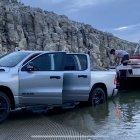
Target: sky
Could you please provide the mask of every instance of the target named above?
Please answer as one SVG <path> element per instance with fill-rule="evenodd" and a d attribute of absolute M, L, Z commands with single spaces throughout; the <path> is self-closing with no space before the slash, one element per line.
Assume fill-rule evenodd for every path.
<path fill-rule="evenodd" d="M 91 25 L 95 28 L 102 31 L 109 32 L 115 35 L 120 38 L 133 42 L 138 42 L 140 39 L 140 0 L 19 0 L 22 2 L 26 5 L 29 5 L 33 7 L 38 7 L 48 11 L 52 11 L 60 15 L 64 15 L 68 16 L 69 19 Z"/>

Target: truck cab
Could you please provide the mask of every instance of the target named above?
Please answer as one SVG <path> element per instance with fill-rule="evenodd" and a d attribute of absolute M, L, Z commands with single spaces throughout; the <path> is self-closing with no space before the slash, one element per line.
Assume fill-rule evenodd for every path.
<path fill-rule="evenodd" d="M 19 74 L 19 86 L 20 104 L 25 105 L 30 105 L 28 104 L 34 105 L 38 104 L 57 105 L 63 104 L 64 102 L 73 101 L 85 101 L 88 97 L 87 93 L 89 93 L 90 89 L 90 71 L 87 58 L 88 56 L 84 54 L 68 54 L 61 52 L 48 52 L 39 55 L 30 60 L 22 66 L 20 67 L 18 72 Z"/>

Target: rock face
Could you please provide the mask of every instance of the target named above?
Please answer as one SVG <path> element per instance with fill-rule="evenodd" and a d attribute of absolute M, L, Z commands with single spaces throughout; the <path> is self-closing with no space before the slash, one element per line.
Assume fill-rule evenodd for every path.
<path fill-rule="evenodd" d="M 62 15 L 58 15 L 52 12 L 44 11 L 40 9 L 34 8 L 28 7 L 30 6 L 25 6 L 15 0 L 0 0 L 0 52 L 1 54 L 9 52 L 14 51 L 17 46 L 19 49 L 30 50 L 50 50 L 76 52 L 83 52 L 85 53 L 90 52 L 92 62 L 92 66 L 97 67 L 108 67 L 111 62 L 111 59 L 109 53 L 110 48 L 121 48 L 126 50 L 130 53 L 133 53 L 135 48 L 137 44 L 128 42 L 120 39 L 116 37 L 111 34 L 103 32 L 93 28 L 89 25 L 84 24 L 76 22 L 69 20 L 66 16 Z"/>

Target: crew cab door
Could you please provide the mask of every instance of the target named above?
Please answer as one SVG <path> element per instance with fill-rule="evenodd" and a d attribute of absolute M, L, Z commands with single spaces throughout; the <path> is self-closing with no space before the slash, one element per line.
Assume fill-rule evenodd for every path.
<path fill-rule="evenodd" d="M 62 104 L 62 98 L 63 78 L 63 71 L 61 71 L 62 66 L 63 54 L 64 53 L 48 53 L 42 54 L 34 58 L 25 64 L 19 71 L 19 86 L 20 100 L 22 104 L 26 104 L 30 105 L 35 104 L 45 104 L 49 105 L 53 104 L 55 105 Z"/>
<path fill-rule="evenodd" d="M 72 101 L 87 101 L 89 96 L 90 88 L 91 75 L 90 68 L 89 60 L 89 56 L 84 54 L 66 54 L 65 56 L 64 73 L 64 80 L 63 97 L 63 102 Z"/>

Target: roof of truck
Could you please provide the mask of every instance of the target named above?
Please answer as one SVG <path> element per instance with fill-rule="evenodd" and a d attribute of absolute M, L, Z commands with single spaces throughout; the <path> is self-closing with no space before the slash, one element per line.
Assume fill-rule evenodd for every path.
<path fill-rule="evenodd" d="M 60 52 L 67 53 L 63 51 L 41 51 L 37 50 L 39 51 L 34 50 L 36 51 L 30 50 L 21 50 L 18 52 L 22 52 L 35 53 L 46 53 L 51 52 L 49 53 L 54 53 L 57 52 L 55 53 Z"/>
<path fill-rule="evenodd" d="M 63 51 L 46 51 L 32 50 L 22 50 L 18 51 L 21 52 L 34 53 L 58 53 L 59 52 L 69 54 L 86 54 L 81 52 L 75 53 Z"/>

